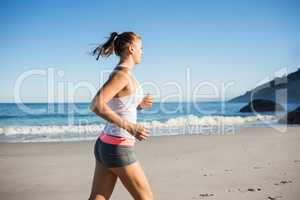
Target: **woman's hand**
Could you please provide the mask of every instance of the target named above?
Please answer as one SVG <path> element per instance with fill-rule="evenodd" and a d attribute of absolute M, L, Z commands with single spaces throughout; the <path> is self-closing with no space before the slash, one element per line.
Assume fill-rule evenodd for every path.
<path fill-rule="evenodd" d="M 147 94 L 145 97 L 144 96 L 141 102 L 138 106 L 139 111 L 141 109 L 142 109 L 151 107 L 153 103 L 153 97 L 151 95 Z"/>
<path fill-rule="evenodd" d="M 146 138 L 150 136 L 150 130 L 147 128 L 143 126 L 145 125 L 138 123 L 131 123 L 130 126 L 131 127 L 127 129 L 128 132 L 134 136 L 139 140 L 141 141 L 146 139 Z"/>

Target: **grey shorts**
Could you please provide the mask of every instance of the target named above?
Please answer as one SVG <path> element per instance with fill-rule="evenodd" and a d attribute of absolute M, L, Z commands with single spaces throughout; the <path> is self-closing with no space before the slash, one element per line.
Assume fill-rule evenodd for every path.
<path fill-rule="evenodd" d="M 117 145 L 105 143 L 99 138 L 98 137 L 94 145 L 94 152 L 95 158 L 105 166 L 108 168 L 125 166 L 134 162 L 138 160 L 137 159 L 134 149 L 134 146 L 124 145 Z"/>

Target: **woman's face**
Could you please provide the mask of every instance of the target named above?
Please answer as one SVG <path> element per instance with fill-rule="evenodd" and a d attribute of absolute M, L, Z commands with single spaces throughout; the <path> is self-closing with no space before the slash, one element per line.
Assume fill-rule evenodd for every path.
<path fill-rule="evenodd" d="M 132 54 L 131 54 L 135 63 L 135 64 L 139 64 L 141 62 L 142 50 L 143 48 L 141 39 L 136 39 L 138 40 L 134 40 L 134 41 L 130 49 L 130 50 Z"/>

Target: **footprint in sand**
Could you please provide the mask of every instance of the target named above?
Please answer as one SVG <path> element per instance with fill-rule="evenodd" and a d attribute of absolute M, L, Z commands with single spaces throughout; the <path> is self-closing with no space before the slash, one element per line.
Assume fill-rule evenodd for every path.
<path fill-rule="evenodd" d="M 239 191 L 244 193 L 245 192 L 251 192 L 260 191 L 263 189 L 259 188 L 255 189 L 253 188 L 249 188 L 245 190 L 241 190 L 239 187 L 238 190 Z"/>
<path fill-rule="evenodd" d="M 212 174 L 210 173 L 209 174 L 205 174 L 202 176 L 212 176 Z"/>
<path fill-rule="evenodd" d="M 286 181 L 286 180 L 282 181 L 278 182 L 280 183 L 274 183 L 274 185 L 278 185 L 276 186 L 281 185 L 289 183 L 293 183 L 292 182 L 291 180 Z"/>
<path fill-rule="evenodd" d="M 205 197 L 215 196 L 213 195 L 215 194 L 211 194 L 205 193 L 203 194 L 199 194 L 198 196 L 202 198 Z"/>
<path fill-rule="evenodd" d="M 268 196 L 268 199 L 271 200 L 276 200 L 280 198 L 282 198 L 282 196 L 276 196 L 274 197 Z"/>
<path fill-rule="evenodd" d="M 232 172 L 232 169 L 225 169 L 224 171 L 228 172 Z"/>
<path fill-rule="evenodd" d="M 192 197 L 192 199 L 200 198 L 201 199 L 205 197 L 215 196 L 213 195 L 215 194 L 204 193 L 203 194 L 199 194 L 198 197 Z"/>

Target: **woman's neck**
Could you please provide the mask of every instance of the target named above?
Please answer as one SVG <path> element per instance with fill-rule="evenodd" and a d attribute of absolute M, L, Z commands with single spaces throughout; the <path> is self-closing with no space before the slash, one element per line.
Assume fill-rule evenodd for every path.
<path fill-rule="evenodd" d="M 135 64 L 133 60 L 131 59 L 128 59 L 124 60 L 120 60 L 118 64 L 116 65 L 121 67 L 128 68 L 130 70 L 132 70 L 133 69 Z"/>

